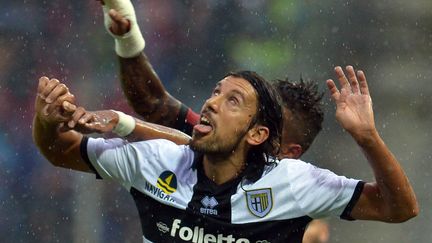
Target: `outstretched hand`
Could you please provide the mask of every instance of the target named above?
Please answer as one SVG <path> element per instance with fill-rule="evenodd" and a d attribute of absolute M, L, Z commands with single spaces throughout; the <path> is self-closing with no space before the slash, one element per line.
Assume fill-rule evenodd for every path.
<path fill-rule="evenodd" d="M 73 129 L 83 134 L 98 133 L 104 133 L 111 132 L 118 123 L 118 115 L 113 111 L 109 110 L 93 111 L 87 111 L 82 107 L 77 107 L 69 103 L 65 102 L 63 106 L 66 111 L 73 112 L 70 120 L 65 124 L 64 129 L 67 130 Z"/>
<path fill-rule="evenodd" d="M 332 79 L 327 79 L 327 85 L 331 95 L 332 99 L 336 104 L 336 118 L 343 128 L 351 134 L 356 140 L 360 139 L 364 136 L 367 136 L 376 131 L 372 106 L 372 101 L 370 95 L 369 90 L 364 72 L 358 69 L 357 74 L 352 66 L 347 66 L 346 69 L 347 77 L 343 70 L 339 65 L 335 69 L 335 73 L 341 87 L 339 91 L 335 83 Z"/>

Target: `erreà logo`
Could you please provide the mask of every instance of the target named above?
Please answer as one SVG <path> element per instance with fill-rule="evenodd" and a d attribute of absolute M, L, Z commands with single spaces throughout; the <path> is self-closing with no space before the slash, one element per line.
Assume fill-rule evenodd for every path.
<path fill-rule="evenodd" d="M 204 207 L 202 207 L 201 206 L 200 211 L 202 214 L 217 215 L 218 215 L 218 213 L 217 209 L 213 209 L 218 205 L 218 203 L 215 197 L 213 197 L 205 196 L 201 201 L 201 202 Z"/>
<path fill-rule="evenodd" d="M 157 187 L 163 191 L 165 193 L 169 195 L 170 194 L 175 192 L 177 188 L 177 181 L 176 177 L 174 173 L 170 171 L 166 171 L 162 172 L 157 181 Z"/>

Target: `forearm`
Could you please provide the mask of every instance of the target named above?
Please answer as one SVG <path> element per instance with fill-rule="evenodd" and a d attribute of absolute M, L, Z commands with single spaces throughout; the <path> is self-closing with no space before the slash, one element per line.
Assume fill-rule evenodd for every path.
<path fill-rule="evenodd" d="M 384 210 L 389 222 L 394 222 L 403 221 L 416 215 L 418 211 L 417 201 L 413 190 L 400 164 L 385 144 L 384 142 L 376 131 L 370 133 L 370 135 L 366 136 L 361 139 L 356 139 L 368 160 L 373 170 L 376 182 L 377 183 L 371 185 L 376 187 L 376 192 L 384 203 L 381 205 L 385 206 L 379 210 Z"/>
<path fill-rule="evenodd" d="M 130 1 L 106 0 L 103 7 L 104 13 L 104 20 L 106 29 L 113 37 L 115 41 L 115 51 L 119 58 L 122 84 L 124 92 L 132 108 L 147 121 L 173 127 L 175 124 L 181 106 L 180 102 L 168 94 L 159 78 L 144 53 L 145 41 L 139 28 L 135 14 L 134 7 Z"/>
<path fill-rule="evenodd" d="M 174 129 L 159 125 L 147 122 L 141 121 L 136 118 L 136 126 L 132 133 L 127 136 L 128 141 L 138 141 L 156 139 L 166 139 L 171 141 L 179 145 L 184 145 L 189 143 L 190 137 L 184 133 Z"/>
<path fill-rule="evenodd" d="M 89 168 L 81 158 L 80 153 L 80 144 L 82 137 L 82 135 L 74 131 L 60 132 L 58 128 L 58 124 L 47 124 L 42 122 L 36 114 L 33 121 L 33 138 L 36 145 L 47 160 L 55 166 L 63 167 L 81 171 L 90 172 Z"/>
<path fill-rule="evenodd" d="M 135 57 L 129 58 L 119 57 L 121 77 L 122 87 L 130 105 L 133 107 L 134 111 L 143 117 L 147 121 L 171 127 L 174 126 L 181 104 L 178 100 L 169 95 L 144 53 L 143 53 Z"/>
<path fill-rule="evenodd" d="M 355 71 L 352 66 L 346 66 L 347 76 L 344 72 L 341 67 L 337 66 L 335 72 L 341 86 L 341 91 L 337 88 L 333 80 L 327 79 L 327 85 L 332 97 L 336 104 L 336 118 L 345 130 L 349 132 L 356 142 L 361 147 L 373 170 L 376 182 L 365 184 L 359 197 L 351 211 L 351 217 L 358 219 L 376 220 L 388 222 L 403 222 L 417 215 L 418 213 L 418 207 L 414 192 L 402 168 L 397 160 L 387 147 L 379 135 L 375 127 L 372 105 L 372 101 L 364 72 L 360 70 Z"/>

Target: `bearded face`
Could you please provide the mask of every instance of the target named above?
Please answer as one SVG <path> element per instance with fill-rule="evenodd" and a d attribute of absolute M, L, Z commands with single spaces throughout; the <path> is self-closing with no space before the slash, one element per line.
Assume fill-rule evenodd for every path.
<path fill-rule="evenodd" d="M 216 132 L 216 135 L 207 139 L 200 139 L 200 134 L 193 132 L 192 139 L 190 143 L 191 149 L 197 152 L 208 154 L 227 154 L 231 153 L 236 150 L 244 139 L 245 135 L 247 131 L 246 129 L 242 131 L 237 130 L 232 136 L 225 138 L 219 137 Z"/>
<path fill-rule="evenodd" d="M 193 150 L 199 152 L 206 154 L 227 154 L 235 151 L 245 143 L 245 136 L 247 133 L 251 122 L 256 113 L 257 102 L 255 91 L 250 83 L 244 79 L 228 76 L 217 84 L 210 97 L 205 103 L 201 111 L 200 123 L 194 126 L 192 138 L 190 145 Z"/>

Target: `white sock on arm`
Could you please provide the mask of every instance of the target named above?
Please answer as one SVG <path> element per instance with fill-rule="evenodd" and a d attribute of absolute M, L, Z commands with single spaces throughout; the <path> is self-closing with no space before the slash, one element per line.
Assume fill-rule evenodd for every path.
<path fill-rule="evenodd" d="M 145 46 L 145 41 L 139 28 L 136 17 L 135 13 L 134 8 L 130 0 L 104 0 L 105 5 L 103 5 L 104 19 L 105 27 L 110 34 L 114 37 L 115 41 L 115 51 L 120 57 L 127 58 L 138 56 L 143 50 Z M 111 25 L 112 21 L 108 13 L 110 9 L 114 9 L 120 13 L 123 16 L 130 21 L 130 31 L 122 36 L 114 35 L 109 29 Z"/>

